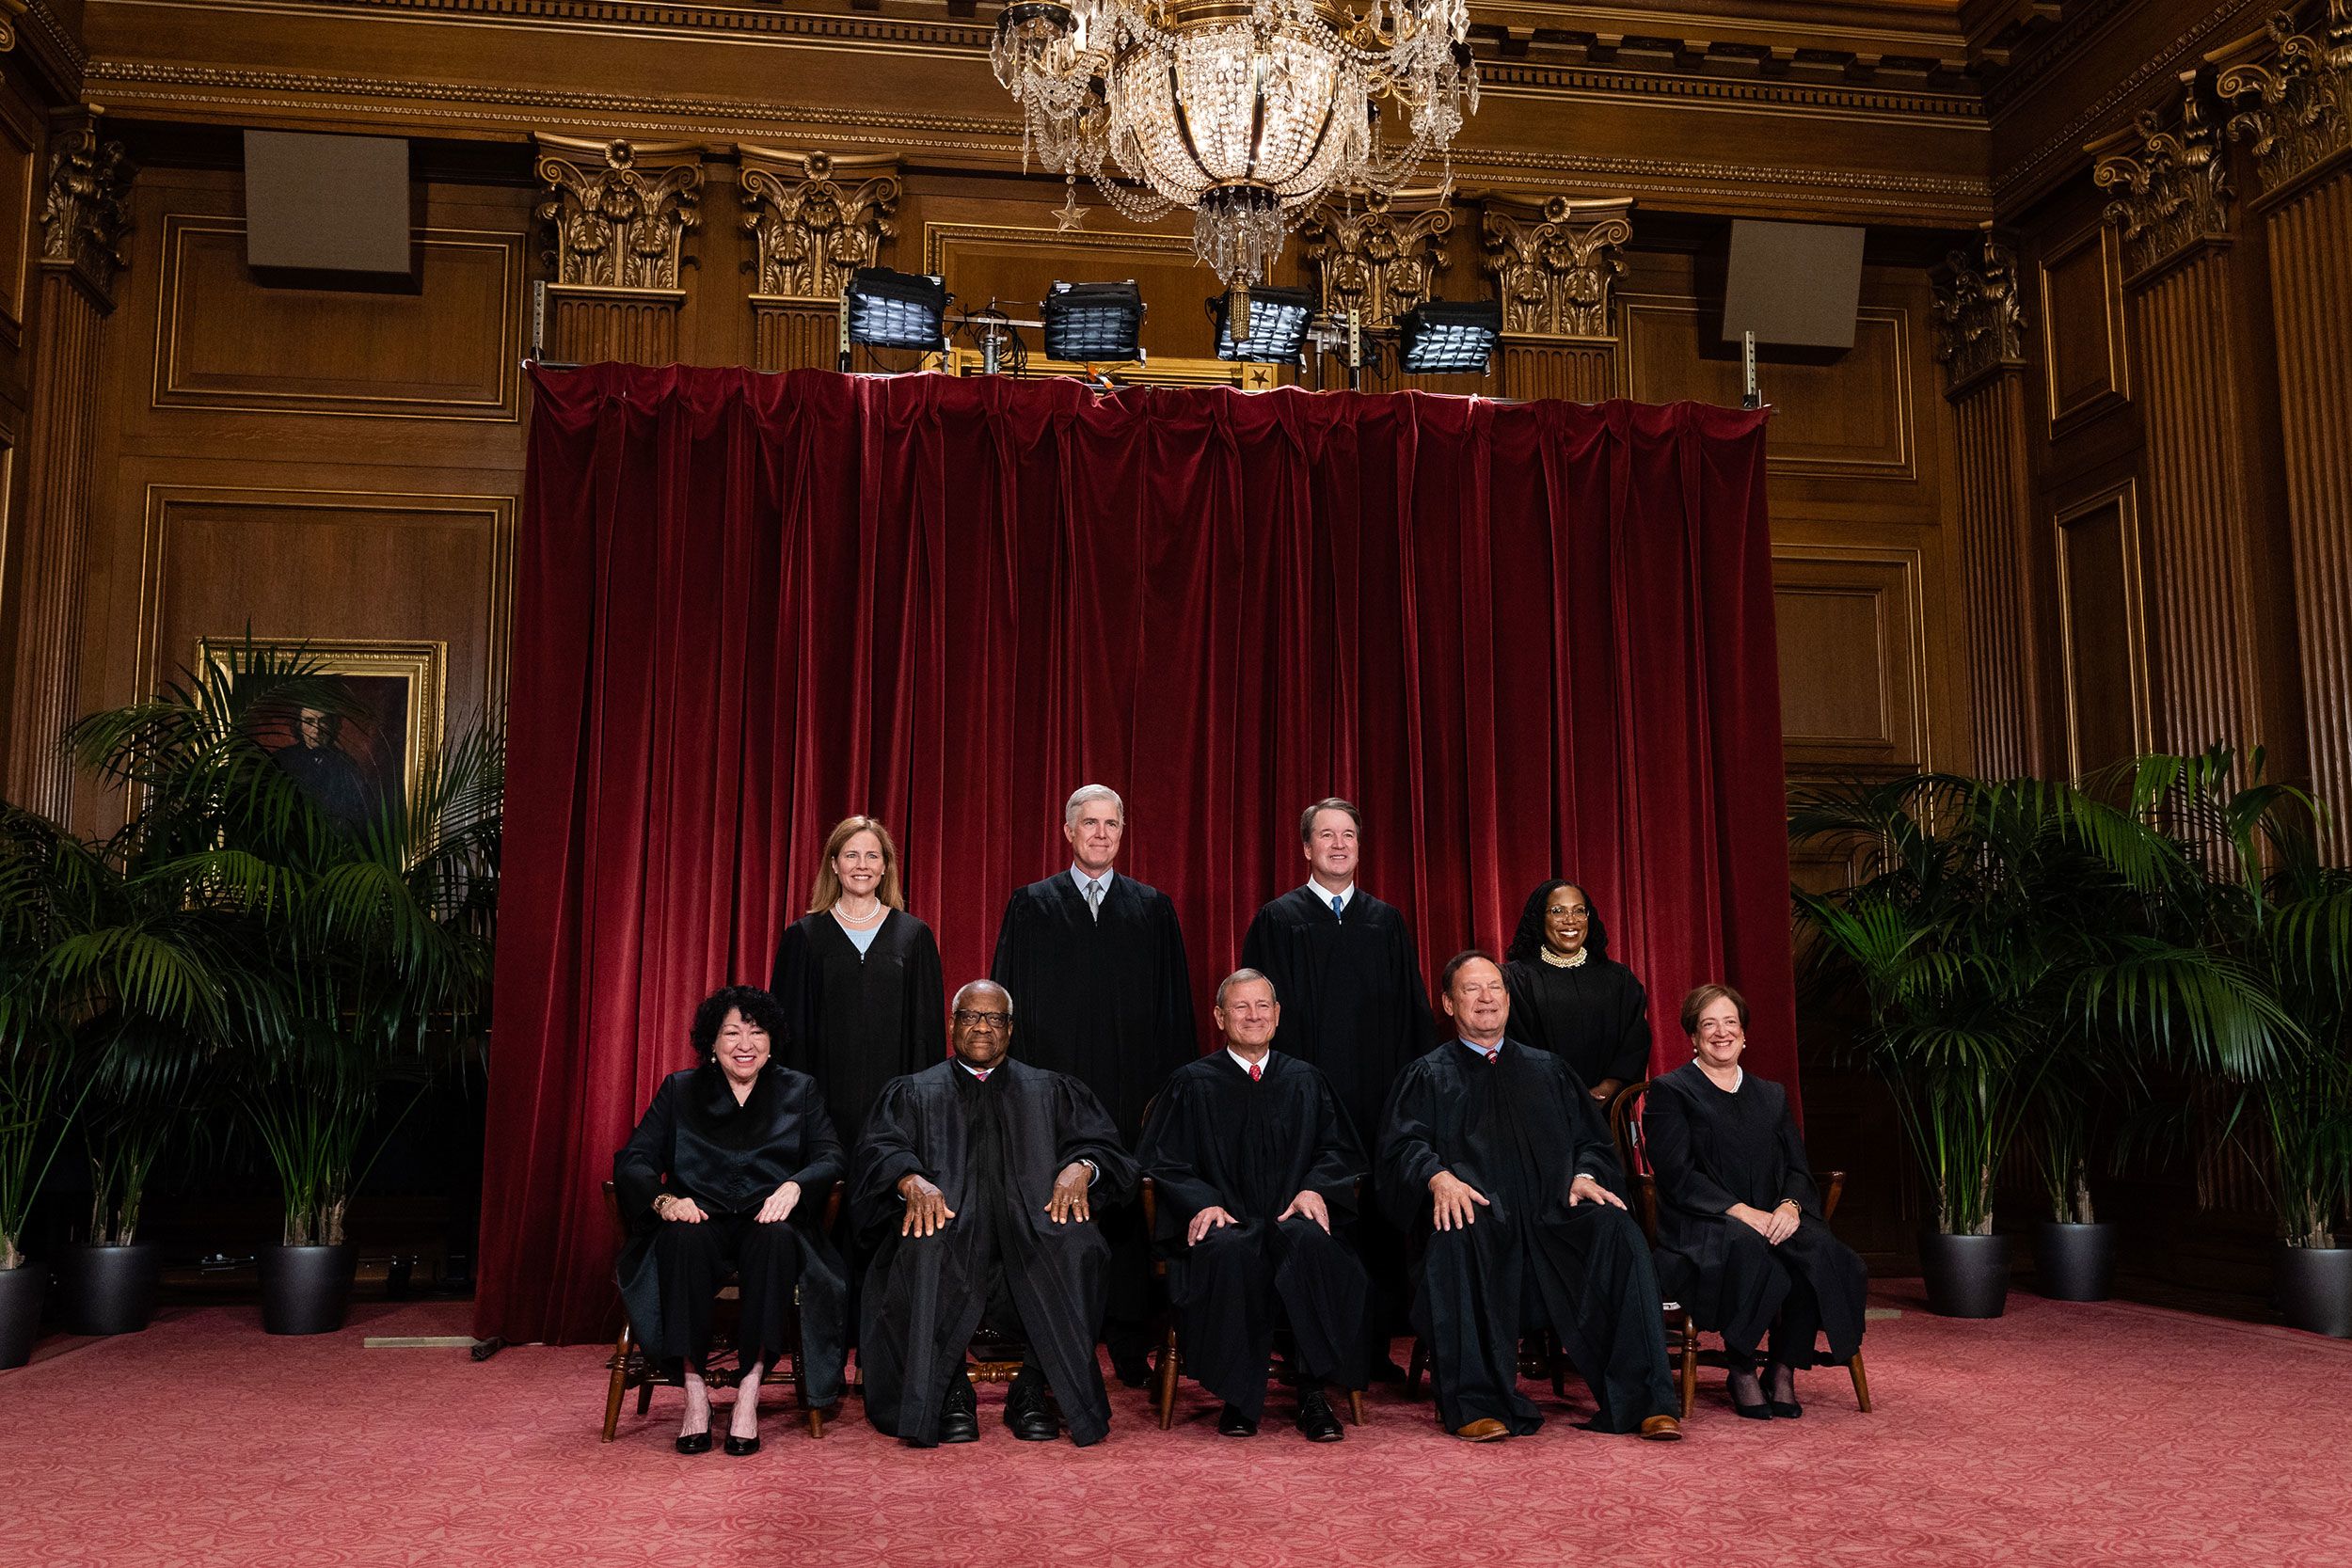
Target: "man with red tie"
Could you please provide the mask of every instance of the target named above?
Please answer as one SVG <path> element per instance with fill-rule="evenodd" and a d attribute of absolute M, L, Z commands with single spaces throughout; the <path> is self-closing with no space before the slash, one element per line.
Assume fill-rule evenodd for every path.
<path fill-rule="evenodd" d="M 1356 1185 L 1366 1166 L 1352 1127 L 1320 1069 L 1269 1048 L 1281 1016 L 1273 983 L 1247 967 L 1220 983 L 1214 1014 L 1226 1048 L 1179 1068 L 1154 1101 L 1139 1148 L 1138 1164 L 1158 1188 L 1158 1243 L 1168 1263 L 1168 1292 L 1184 1366 L 1203 1386 L 1225 1402 L 1217 1428 L 1226 1436 L 1253 1436 L 1263 1412 L 1268 1361 L 1279 1322 L 1290 1329 L 1289 1371 L 1297 1392 L 1296 1428 L 1311 1441 L 1339 1441 L 1344 1433 L 1326 1394 L 1327 1384 L 1359 1391 L 1366 1385 L 1359 1351 L 1367 1284 L 1364 1267 L 1335 1229 L 1354 1214 Z"/>
<path fill-rule="evenodd" d="M 1459 1437 L 1479 1442 L 1534 1433 L 1542 1419 L 1516 1386 L 1519 1338 L 1551 1327 L 1599 1406 L 1591 1429 L 1669 1441 L 1680 1435 L 1659 1309 L 1660 1294 L 1646 1240 L 1626 1209 L 1613 1142 L 1593 1099 L 1563 1058 L 1506 1037 L 1509 1000 L 1500 966 L 1489 953 L 1458 953 L 1442 971 L 1443 1007 L 1460 1032 L 1406 1068 L 1392 1093 L 1377 1162 L 1379 1197 L 1413 1245 L 1412 1325 L 1428 1349 L 1433 1389 L 1442 1424 Z"/>

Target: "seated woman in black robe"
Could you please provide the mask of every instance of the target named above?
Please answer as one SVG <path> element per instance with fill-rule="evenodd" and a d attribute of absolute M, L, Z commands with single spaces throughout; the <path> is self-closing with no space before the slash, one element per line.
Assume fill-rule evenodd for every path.
<path fill-rule="evenodd" d="M 1653 1081 L 1644 1109 L 1645 1145 L 1658 1188 L 1658 1271 L 1662 1287 L 1690 1308 L 1698 1326 L 1722 1335 L 1731 1394 L 1738 1415 L 1756 1419 L 1801 1417 L 1794 1372 L 1820 1363 L 1816 1339 L 1827 1337 L 1829 1365 L 1844 1364 L 1859 1352 L 1865 1320 L 1867 1272 L 1859 1257 L 1829 1232 L 1784 1087 L 1749 1075 L 1739 1066 L 1748 1009 L 1738 991 L 1711 983 L 1693 990 L 1684 1003 L 1680 1021 L 1692 1042 L 1695 1060 Z M 1769 1331 L 1769 1363 L 1762 1385 L 1756 1371 L 1756 1351 Z"/>
<path fill-rule="evenodd" d="M 756 1402 L 761 1380 L 786 1349 L 787 1320 L 799 1291 L 803 1393 L 815 1406 L 832 1405 L 841 1393 L 846 1283 L 840 1259 L 820 1229 L 825 1197 L 844 1173 L 845 1157 L 817 1086 L 809 1077 L 773 1063 L 771 1044 L 784 1032 L 781 1010 L 768 991 L 735 985 L 713 993 L 696 1010 L 691 1037 L 703 1065 L 668 1075 L 613 1166 L 617 1200 L 633 1231 L 615 1269 L 635 1338 L 650 1358 L 683 1370 L 688 1406 L 676 1447 L 684 1454 L 710 1449 L 708 1373 L 713 1299 L 731 1270 L 739 1285 L 739 1378 L 725 1451 L 741 1456 L 758 1449 Z"/>
<path fill-rule="evenodd" d="M 1503 964 L 1514 1038 L 1564 1058 L 1597 1100 L 1606 1102 L 1626 1084 L 1646 1076 L 1652 1040 L 1645 989 L 1627 966 L 1608 957 L 1608 932 L 1583 890 L 1573 882 L 1556 879 L 1541 884 L 1529 896 Z"/>

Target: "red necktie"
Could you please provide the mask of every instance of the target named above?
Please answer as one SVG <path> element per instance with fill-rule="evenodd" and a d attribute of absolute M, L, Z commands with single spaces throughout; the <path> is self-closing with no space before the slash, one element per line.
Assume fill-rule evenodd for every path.
<path fill-rule="evenodd" d="M 1499 1057 L 1500 1050 L 1499 1046 L 1493 1049 L 1485 1051 L 1484 1054 L 1490 1065 L 1496 1063 Z"/>
<path fill-rule="evenodd" d="M 984 1084 L 992 1069 L 974 1069 L 973 1075 L 977 1081 Z"/>
<path fill-rule="evenodd" d="M 1249 1074 L 1253 1082 L 1261 1081 L 1263 1063 L 1253 1063 L 1250 1068 Z"/>

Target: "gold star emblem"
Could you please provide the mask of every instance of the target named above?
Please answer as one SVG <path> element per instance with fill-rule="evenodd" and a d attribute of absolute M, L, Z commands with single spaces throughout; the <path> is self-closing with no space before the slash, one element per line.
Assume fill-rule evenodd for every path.
<path fill-rule="evenodd" d="M 1074 185 L 1070 188 L 1064 206 L 1055 212 L 1058 231 L 1066 232 L 1081 230 L 1087 211 L 1077 203 Z"/>

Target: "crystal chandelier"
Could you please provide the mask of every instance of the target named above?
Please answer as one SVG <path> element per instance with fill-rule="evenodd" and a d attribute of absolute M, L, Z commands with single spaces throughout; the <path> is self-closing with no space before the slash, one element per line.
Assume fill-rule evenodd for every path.
<path fill-rule="evenodd" d="M 1343 0 L 1013 0 L 1000 16 L 992 55 L 996 76 L 1025 110 L 1025 160 L 1034 155 L 1073 181 L 1083 171 L 1115 208 L 1135 221 L 1151 221 L 1177 205 L 1195 211 L 1194 252 L 1242 297 L 1279 257 L 1286 230 L 1327 189 L 1392 193 L 1433 150 L 1442 158 L 1477 100 L 1477 73 L 1467 48 L 1468 0 L 1373 0 L 1360 11 Z M 1402 137 L 1382 135 L 1383 101 L 1403 112 Z"/>

